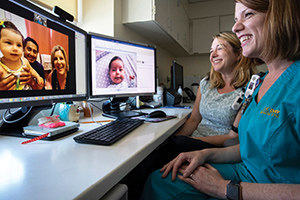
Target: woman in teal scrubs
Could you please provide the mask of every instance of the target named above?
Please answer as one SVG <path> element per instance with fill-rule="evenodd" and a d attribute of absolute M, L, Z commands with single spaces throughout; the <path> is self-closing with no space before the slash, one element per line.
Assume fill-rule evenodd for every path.
<path fill-rule="evenodd" d="M 280 1 L 276 0 L 236 0 L 235 15 L 235 24 L 232 29 L 241 40 L 244 56 L 261 59 L 268 68 L 268 72 L 261 77 L 252 95 L 246 93 L 244 103 L 251 102 L 242 106 L 242 115 L 238 128 L 240 145 L 219 149 L 208 149 L 181 154 L 158 171 L 153 172 L 149 177 L 144 188 L 142 199 L 246 199 L 296 199 L 300 197 L 300 103 L 300 5 L 299 1 L 293 0 Z"/>

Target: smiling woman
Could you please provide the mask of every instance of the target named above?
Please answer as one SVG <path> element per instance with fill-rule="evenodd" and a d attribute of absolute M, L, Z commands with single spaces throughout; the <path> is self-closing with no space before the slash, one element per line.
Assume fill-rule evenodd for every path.
<path fill-rule="evenodd" d="M 243 55 L 256 58 L 265 62 L 268 70 L 261 78 L 248 103 L 247 109 L 237 121 L 239 138 L 239 145 L 223 148 L 215 148 L 183 153 L 163 167 L 161 171 L 156 171 L 150 175 L 146 183 L 142 199 L 258 199 L 299 199 L 300 193 L 300 173 L 299 169 L 300 145 L 300 109 L 298 105 L 300 100 L 300 50 L 300 17 L 299 13 L 300 5 L 299 1 L 293 0 L 280 1 L 276 0 L 236 0 L 235 13 L 235 24 L 232 29 L 236 34 L 242 43 Z"/>
<path fill-rule="evenodd" d="M 49 75 L 48 78 L 46 85 L 46 89 L 51 90 L 64 90 L 68 89 L 68 74 L 69 68 L 68 61 L 65 50 L 61 46 L 57 45 L 52 49 L 51 56 L 51 62 L 53 70 L 52 71 Z"/>
<path fill-rule="evenodd" d="M 134 173 L 132 177 L 128 176 L 128 181 L 125 183 L 129 186 L 129 191 L 134 188 L 136 198 L 129 192 L 129 199 L 138 199 L 139 190 L 137 185 L 143 186 L 144 180 L 146 175 L 162 166 L 177 156 L 179 153 L 216 147 L 221 147 L 226 140 L 238 137 L 237 131 L 231 130 L 233 125 L 237 127 L 235 123 L 238 110 L 232 107 L 233 104 L 242 92 L 247 83 L 256 71 L 255 63 L 252 59 L 248 59 L 242 56 L 240 41 L 233 32 L 222 32 L 215 35 L 211 44 L 210 55 L 211 69 L 207 76 L 201 80 L 191 115 L 182 127 L 176 132 L 175 136 L 170 137 L 160 148 L 145 159 L 136 169 L 139 172 Z M 139 176 L 135 177 L 137 173 Z"/>

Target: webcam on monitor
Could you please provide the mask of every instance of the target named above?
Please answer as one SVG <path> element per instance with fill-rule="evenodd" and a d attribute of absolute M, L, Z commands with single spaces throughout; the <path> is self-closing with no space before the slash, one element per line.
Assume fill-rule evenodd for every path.
<path fill-rule="evenodd" d="M 70 14 L 64 10 L 57 6 L 54 6 L 53 8 L 53 12 L 59 16 L 62 21 L 64 21 L 69 20 L 67 21 L 73 22 L 74 18 L 73 15 Z"/>

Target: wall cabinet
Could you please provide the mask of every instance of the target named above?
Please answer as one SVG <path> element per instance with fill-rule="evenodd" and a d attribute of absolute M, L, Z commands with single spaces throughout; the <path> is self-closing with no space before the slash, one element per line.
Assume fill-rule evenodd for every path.
<path fill-rule="evenodd" d="M 192 36 L 193 34 L 193 48 L 192 46 L 193 52 L 191 53 L 198 53 L 200 54 L 205 53 L 209 53 L 209 52 L 211 45 L 212 40 L 212 36 L 219 32 L 219 17 L 212 17 L 208 18 L 193 20 L 193 31 Z"/>
<path fill-rule="evenodd" d="M 191 4 L 183 6 L 184 0 L 123 0 L 123 24 L 144 36 L 176 56 L 179 57 L 187 56 L 191 54 L 204 54 L 208 53 L 211 45 L 212 37 L 214 35 L 221 31 L 231 31 L 232 26 L 234 23 L 234 4 L 228 4 L 224 0 L 216 2 L 207 2 L 199 4 Z M 220 14 L 212 16 L 216 8 L 215 3 L 221 4 L 217 8 L 221 9 Z M 207 16 L 198 14 L 203 12 L 207 10 Z M 189 16 L 193 16 L 193 19 L 189 19 Z M 188 14 L 187 12 L 194 12 Z"/>
<path fill-rule="evenodd" d="M 153 0 L 123 0 L 123 24 L 127 26 L 152 41 L 164 48 L 168 51 L 176 56 L 184 56 L 189 54 L 189 19 L 187 14 L 180 0 L 161 0 L 157 1 Z"/>
<path fill-rule="evenodd" d="M 192 38 L 193 44 L 191 53 L 197 53 L 201 54 L 205 53 L 209 53 L 210 47 L 211 47 L 212 37 L 213 36 L 222 31 L 231 31 L 232 27 L 234 23 L 234 16 L 232 15 L 227 15 L 225 16 L 219 16 L 193 20 L 192 25 Z"/>

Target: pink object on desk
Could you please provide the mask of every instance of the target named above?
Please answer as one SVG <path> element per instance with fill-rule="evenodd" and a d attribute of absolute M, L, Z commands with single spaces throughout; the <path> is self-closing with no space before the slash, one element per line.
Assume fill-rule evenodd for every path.
<path fill-rule="evenodd" d="M 38 137 L 36 137 L 32 139 L 22 142 L 21 144 L 25 144 L 36 141 L 37 140 L 39 140 L 48 136 L 50 134 L 48 133 L 45 134 Z"/>

